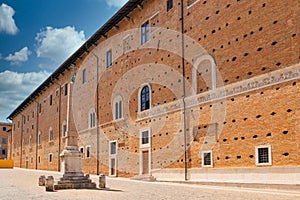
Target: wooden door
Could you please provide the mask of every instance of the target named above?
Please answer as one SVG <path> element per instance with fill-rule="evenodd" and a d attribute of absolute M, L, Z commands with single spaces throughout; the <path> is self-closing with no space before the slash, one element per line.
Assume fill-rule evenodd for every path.
<path fill-rule="evenodd" d="M 142 165 L 143 165 L 142 167 L 143 171 L 142 169 L 142 174 L 149 174 L 149 151 L 147 150 L 145 151 L 143 151 L 142 154 Z"/>
<path fill-rule="evenodd" d="M 115 158 L 111 158 L 111 174 L 109 174 L 113 176 L 116 175 L 116 159 Z"/>

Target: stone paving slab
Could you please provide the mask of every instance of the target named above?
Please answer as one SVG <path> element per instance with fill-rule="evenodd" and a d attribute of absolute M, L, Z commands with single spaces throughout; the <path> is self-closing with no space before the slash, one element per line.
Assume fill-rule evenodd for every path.
<path fill-rule="evenodd" d="M 102 189 L 86 190 L 61 190 L 53 192 L 46 192 L 44 187 L 38 186 L 38 178 L 41 174 L 47 176 L 52 175 L 56 181 L 63 175 L 57 172 L 41 171 L 18 169 L 0 169 L 0 200 L 16 200 L 20 199 L 24 200 L 31 199 L 38 199 L 40 200 L 47 199 L 51 200 L 56 199 L 68 199 L 72 200 L 91 199 L 101 199 L 116 200 L 120 199 L 125 200 L 132 200 L 136 199 L 141 200 L 155 199 L 162 200 L 203 199 L 216 200 L 221 199 L 241 199 L 245 200 L 249 199 L 257 200 L 261 199 L 266 200 L 300 200 L 300 192 L 296 191 L 261 189 L 252 189 L 232 187 L 222 186 L 217 186 L 195 185 L 174 183 L 154 182 L 143 182 L 120 178 L 107 178 L 107 188 L 103 190 Z M 97 176 L 91 175 L 91 179 L 98 185 L 99 181 Z"/>

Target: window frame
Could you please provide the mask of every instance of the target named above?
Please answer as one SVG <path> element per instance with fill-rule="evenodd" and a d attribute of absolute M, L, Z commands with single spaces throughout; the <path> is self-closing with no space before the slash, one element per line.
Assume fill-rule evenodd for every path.
<path fill-rule="evenodd" d="M 67 124 L 65 120 L 62 125 L 62 137 L 66 137 L 67 135 Z"/>
<path fill-rule="evenodd" d="M 143 45 L 149 41 L 150 39 L 150 20 L 148 20 L 144 22 L 141 26 L 141 45 Z"/>
<path fill-rule="evenodd" d="M 116 156 L 117 154 L 117 140 L 112 140 L 114 141 L 110 141 L 109 144 L 109 155 L 112 156 Z M 112 146 L 111 146 L 114 142 L 115 144 L 115 152 L 114 153 L 110 152 L 112 151 Z"/>
<path fill-rule="evenodd" d="M 49 101 L 49 105 L 52 106 L 53 104 L 53 96 L 51 94 L 50 96 L 49 99 L 50 97 Z"/>
<path fill-rule="evenodd" d="M 92 146 L 88 145 L 86 147 L 86 154 L 85 158 L 89 159 L 90 157 L 91 159 L 91 147 Z"/>
<path fill-rule="evenodd" d="M 88 128 L 91 129 L 97 127 L 97 121 L 96 117 L 97 118 L 95 109 L 93 108 L 92 108 L 89 113 L 88 122 Z"/>
<path fill-rule="evenodd" d="M 38 145 L 41 145 L 42 143 L 42 134 L 40 130 L 38 133 Z"/>
<path fill-rule="evenodd" d="M 82 145 L 79 149 L 79 150 L 81 154 L 81 158 L 84 159 L 85 158 L 85 154 L 84 147 Z"/>
<path fill-rule="evenodd" d="M 140 129 L 140 148 L 150 148 L 151 144 L 151 131 L 150 127 L 148 127 L 146 128 Z M 148 141 L 147 143 L 143 143 L 143 138 L 144 140 L 143 133 L 146 132 L 148 133 Z"/>
<path fill-rule="evenodd" d="M 53 155 L 54 154 L 50 153 L 48 155 L 48 162 L 51 163 L 53 162 Z"/>
<path fill-rule="evenodd" d="M 111 49 L 107 51 L 106 54 L 106 68 L 110 68 L 112 65 L 112 49 Z"/>
<path fill-rule="evenodd" d="M 213 167 L 213 155 L 212 150 L 205 150 L 207 151 L 202 151 L 201 153 L 202 157 L 201 155 L 202 159 L 202 167 Z M 210 154 L 210 164 L 209 165 L 205 164 L 205 154 Z"/>
<path fill-rule="evenodd" d="M 174 7 L 174 3 L 173 0 L 167 0 L 167 12 L 168 12 Z"/>
<path fill-rule="evenodd" d="M 83 69 L 82 74 L 82 84 L 85 84 L 86 82 L 86 69 Z"/>
<path fill-rule="evenodd" d="M 152 94 L 151 96 L 152 93 L 150 84 L 146 84 L 141 87 L 138 96 L 139 94 L 138 98 L 139 100 L 138 104 L 139 102 L 138 108 L 139 112 L 144 112 L 142 111 L 150 110 L 151 108 L 151 100 L 152 96 L 151 98 Z M 148 91 L 149 89 L 148 93 L 149 97 L 148 96 L 149 100 L 148 99 L 149 104 L 148 107 L 147 107 L 143 109 L 142 108 L 143 100 L 142 102 L 143 98 L 143 95 L 142 97 L 143 89 L 146 87 L 148 87 Z M 145 104 L 147 102 L 146 100 Z"/>
<path fill-rule="evenodd" d="M 255 149 L 255 154 L 256 156 L 255 161 L 257 166 L 267 166 L 272 165 L 272 150 L 271 145 L 262 145 L 260 146 L 256 146 Z M 259 153 L 259 149 L 264 149 L 262 148 L 267 148 L 268 150 L 268 162 L 264 163 L 259 162 L 260 158 L 259 155 L 260 157 Z"/>
<path fill-rule="evenodd" d="M 122 120 L 123 118 L 123 100 L 122 96 L 119 95 L 115 97 L 113 103 L 112 102 L 113 108 L 112 110 L 113 114 L 113 119 L 116 120 Z"/>
<path fill-rule="evenodd" d="M 29 147 L 32 148 L 32 135 L 30 135 L 29 138 Z"/>
<path fill-rule="evenodd" d="M 65 87 L 64 91 L 64 95 L 67 96 L 68 94 L 68 83 L 65 83 L 64 87 Z"/>
<path fill-rule="evenodd" d="M 48 138 L 49 142 L 52 142 L 53 140 L 53 129 L 51 126 L 49 129 L 49 133 Z"/>

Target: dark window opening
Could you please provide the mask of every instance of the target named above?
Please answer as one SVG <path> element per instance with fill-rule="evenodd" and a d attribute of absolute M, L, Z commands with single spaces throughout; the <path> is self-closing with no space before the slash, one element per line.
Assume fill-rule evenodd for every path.
<path fill-rule="evenodd" d="M 144 86 L 141 92 L 141 103 L 140 107 L 141 105 L 140 110 L 143 111 L 149 109 L 150 109 L 150 91 L 148 86 Z"/>
<path fill-rule="evenodd" d="M 173 0 L 167 0 L 167 12 L 173 8 Z"/>

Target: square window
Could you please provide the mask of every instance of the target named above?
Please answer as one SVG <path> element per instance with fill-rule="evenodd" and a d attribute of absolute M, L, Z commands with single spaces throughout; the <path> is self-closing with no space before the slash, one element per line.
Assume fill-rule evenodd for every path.
<path fill-rule="evenodd" d="M 212 151 L 203 151 L 202 154 L 202 166 L 205 167 L 211 167 L 213 166 L 212 161 Z"/>
<path fill-rule="evenodd" d="M 256 147 L 256 165 L 271 165 L 272 163 L 271 150 L 271 146 L 269 145 L 267 146 L 262 146 Z"/>
<path fill-rule="evenodd" d="M 3 131 L 7 131 L 7 128 L 5 127 L 2 128 Z"/>
<path fill-rule="evenodd" d="M 141 43 L 142 45 L 146 43 L 148 40 L 149 42 L 150 36 L 150 26 L 149 21 L 145 22 L 141 27 Z"/>
<path fill-rule="evenodd" d="M 110 155 L 115 155 L 116 153 L 116 141 L 112 142 L 110 142 Z"/>
<path fill-rule="evenodd" d="M 107 68 L 111 67 L 112 63 L 112 51 L 110 50 L 108 51 L 107 52 Z"/>
<path fill-rule="evenodd" d="M 142 145 L 149 144 L 149 131 L 147 130 L 148 131 L 143 131 L 142 134 Z"/>

